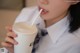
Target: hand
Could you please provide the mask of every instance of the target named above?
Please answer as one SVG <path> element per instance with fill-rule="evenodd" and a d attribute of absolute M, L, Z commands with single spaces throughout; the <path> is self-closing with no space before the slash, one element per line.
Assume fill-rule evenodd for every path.
<path fill-rule="evenodd" d="M 14 45 L 15 45 L 19 44 L 13 39 L 18 36 L 12 31 L 12 26 L 8 26 L 6 27 L 7 33 L 7 35 L 4 42 L 1 43 L 1 45 L 7 49 L 8 49 L 9 53 L 14 53 Z"/>

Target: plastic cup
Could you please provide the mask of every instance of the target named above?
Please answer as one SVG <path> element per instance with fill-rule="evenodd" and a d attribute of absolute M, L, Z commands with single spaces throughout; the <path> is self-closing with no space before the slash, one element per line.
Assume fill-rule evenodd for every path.
<path fill-rule="evenodd" d="M 30 25 L 24 22 L 17 22 L 19 23 L 15 23 L 13 26 L 13 31 L 19 36 L 14 39 L 18 42 L 18 45 L 14 45 L 14 53 L 31 53 L 32 52 L 33 44 L 33 43 L 38 31 L 36 26 L 34 25 Z"/>

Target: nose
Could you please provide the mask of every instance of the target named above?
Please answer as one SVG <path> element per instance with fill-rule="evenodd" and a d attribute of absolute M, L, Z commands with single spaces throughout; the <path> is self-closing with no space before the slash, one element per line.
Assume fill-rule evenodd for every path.
<path fill-rule="evenodd" d="M 48 0 L 39 0 L 41 4 L 49 5 L 47 4 L 49 4 Z"/>

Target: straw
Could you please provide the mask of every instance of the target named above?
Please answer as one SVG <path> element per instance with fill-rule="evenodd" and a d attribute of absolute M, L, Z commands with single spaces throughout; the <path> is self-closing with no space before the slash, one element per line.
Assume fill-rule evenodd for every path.
<path fill-rule="evenodd" d="M 33 20 L 31 24 L 32 25 L 33 25 L 38 17 L 41 13 L 43 9 L 42 9 L 38 12 L 40 13 L 37 13 L 36 17 L 35 15 Z"/>

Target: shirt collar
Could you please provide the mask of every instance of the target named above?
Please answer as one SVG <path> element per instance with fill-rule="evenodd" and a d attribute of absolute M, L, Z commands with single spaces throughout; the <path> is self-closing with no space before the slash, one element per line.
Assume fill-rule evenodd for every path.
<path fill-rule="evenodd" d="M 48 33 L 53 42 L 54 43 L 58 42 L 57 41 L 65 31 L 68 27 L 69 26 L 68 15 L 67 16 L 63 18 L 63 19 L 58 22 L 47 28 Z"/>
<path fill-rule="evenodd" d="M 67 28 L 68 30 L 69 23 L 69 19 L 68 21 L 69 15 L 69 14 L 66 16 L 61 20 L 47 28 L 45 28 L 45 24 L 43 19 L 39 16 L 39 17 L 36 21 L 37 26 L 41 29 L 46 29 L 48 33 L 48 34 L 53 42 L 54 43 L 58 42 L 57 41 L 65 31 Z M 36 12 L 39 12 L 37 9 Z"/>

